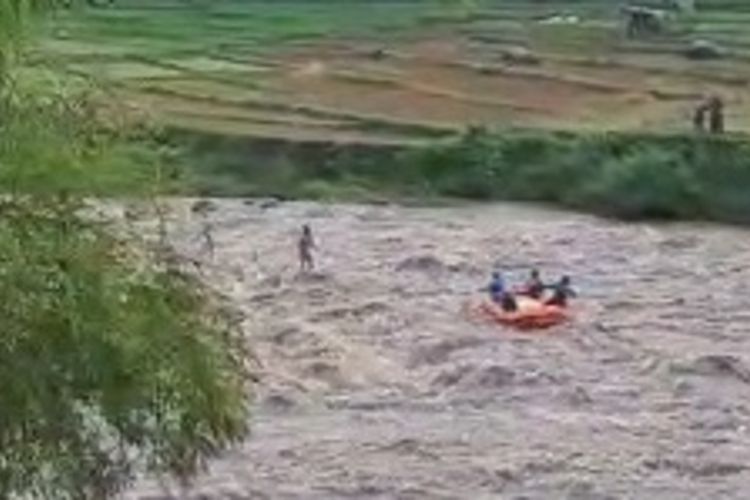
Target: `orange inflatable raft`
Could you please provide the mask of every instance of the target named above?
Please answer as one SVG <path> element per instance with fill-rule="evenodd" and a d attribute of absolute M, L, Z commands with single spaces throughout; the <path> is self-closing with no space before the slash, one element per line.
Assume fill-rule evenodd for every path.
<path fill-rule="evenodd" d="M 542 302 L 528 297 L 521 296 L 517 296 L 518 310 L 511 312 L 505 311 L 498 305 L 487 300 L 482 302 L 479 308 L 480 312 L 487 318 L 495 322 L 506 325 L 525 330 L 549 328 L 564 322 L 569 319 L 568 311 L 564 308 L 552 305 L 546 305 Z"/>

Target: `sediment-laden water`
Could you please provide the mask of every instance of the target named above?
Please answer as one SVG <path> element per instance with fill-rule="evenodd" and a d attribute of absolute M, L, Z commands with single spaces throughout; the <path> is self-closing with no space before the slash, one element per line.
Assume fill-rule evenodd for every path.
<path fill-rule="evenodd" d="M 190 498 L 231 499 L 748 499 L 750 492 L 750 232 L 741 229 L 695 224 L 657 225 L 620 223 L 525 206 L 501 205 L 438 209 L 221 201 L 210 214 L 216 248 L 213 259 L 203 255 L 206 279 L 246 313 L 247 338 L 263 365 L 253 418 L 253 433 L 246 443 L 216 462 L 189 492 L 164 493 L 157 484 L 145 481 L 127 495 L 128 499 Z M 468 319 L 463 307 L 497 265 L 519 280 L 534 265 L 548 278 L 570 273 L 579 292 L 573 323 L 540 333 L 521 333 Z M 180 251 L 201 256 L 201 219 L 183 205 L 171 222 L 171 233 Z M 319 271 L 306 277 L 297 274 L 296 238 L 301 224 L 311 224 L 319 246 Z"/>

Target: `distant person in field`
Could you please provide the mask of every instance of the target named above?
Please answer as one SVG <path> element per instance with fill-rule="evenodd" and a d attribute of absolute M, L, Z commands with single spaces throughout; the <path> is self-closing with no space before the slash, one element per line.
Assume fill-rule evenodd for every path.
<path fill-rule="evenodd" d="M 724 111 L 724 101 L 718 96 L 712 96 L 697 106 L 693 116 L 693 121 L 694 129 L 698 132 L 704 132 L 707 130 L 713 134 L 719 134 L 723 133 L 725 128 Z M 708 123 L 705 122 L 707 117 Z"/>
<path fill-rule="evenodd" d="M 298 246 L 300 269 L 303 272 L 313 270 L 315 266 L 313 255 L 313 250 L 317 248 L 312 233 L 312 231 L 309 225 L 304 225 L 302 228 L 302 233 L 298 242 Z"/>
<path fill-rule="evenodd" d="M 708 104 L 709 112 L 709 128 L 712 134 L 720 134 L 724 132 L 724 104 L 722 98 L 715 96 L 710 99 Z"/>
<path fill-rule="evenodd" d="M 700 103 L 695 109 L 693 116 L 693 126 L 695 131 L 700 133 L 705 132 L 706 128 L 706 114 L 708 110 L 706 103 Z"/>
<path fill-rule="evenodd" d="M 552 305 L 562 307 L 567 307 L 569 298 L 578 296 L 571 286 L 571 278 L 568 276 L 563 276 L 559 281 L 550 287 L 552 290 L 552 296 L 544 302 L 547 305 Z"/>

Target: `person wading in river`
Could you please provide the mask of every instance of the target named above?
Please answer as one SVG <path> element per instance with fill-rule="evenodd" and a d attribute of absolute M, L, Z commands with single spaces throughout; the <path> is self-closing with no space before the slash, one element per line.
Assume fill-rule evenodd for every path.
<path fill-rule="evenodd" d="M 213 227 L 210 221 L 206 220 L 203 223 L 201 231 L 201 236 L 203 240 L 203 244 L 202 249 L 204 254 L 208 256 L 209 259 L 213 260 L 215 252 L 215 243 L 213 237 Z"/>
<path fill-rule="evenodd" d="M 313 238 L 312 231 L 308 224 L 302 227 L 302 234 L 298 242 L 298 247 L 300 267 L 300 272 L 311 271 L 315 266 L 312 250 L 316 248 L 315 242 Z"/>

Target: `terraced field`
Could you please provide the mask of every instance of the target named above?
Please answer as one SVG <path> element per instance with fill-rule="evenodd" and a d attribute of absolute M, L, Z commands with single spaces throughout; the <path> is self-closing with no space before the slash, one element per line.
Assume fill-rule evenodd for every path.
<path fill-rule="evenodd" d="M 584 130 L 677 130 L 689 128 L 692 109 L 704 94 L 717 93 L 726 98 L 730 129 L 750 131 L 750 10 L 730 12 L 703 5 L 695 15 L 682 15 L 668 23 L 666 34 L 639 41 L 627 40 L 617 8 L 593 0 L 577 4 L 514 2 L 439 3 L 426 1 L 366 4 L 361 2 L 285 2 L 276 4 L 222 0 L 206 3 L 139 2 L 123 0 L 115 6 L 59 16 L 42 52 L 74 73 L 88 75 L 116 85 L 121 95 L 162 123 L 175 127 L 246 136 L 346 142 L 391 143 L 418 142 L 454 133 L 472 123 L 496 127 L 536 127 Z M 728 53 L 722 60 L 698 61 L 685 58 L 684 50 L 698 38 L 720 44 Z"/>

